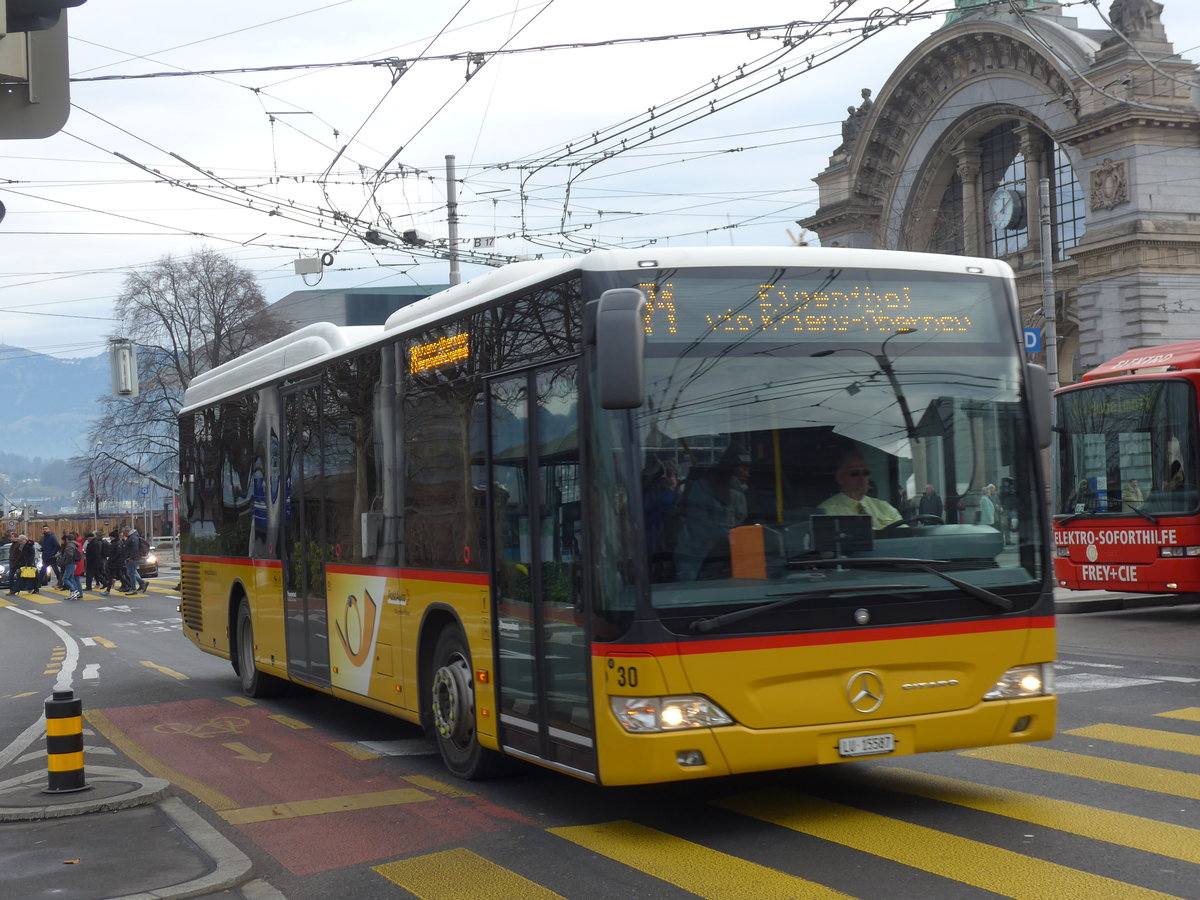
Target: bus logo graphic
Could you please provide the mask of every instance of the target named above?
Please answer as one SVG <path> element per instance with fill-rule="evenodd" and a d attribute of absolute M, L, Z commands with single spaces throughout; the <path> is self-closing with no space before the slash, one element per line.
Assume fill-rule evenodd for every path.
<path fill-rule="evenodd" d="M 882 703 L 884 691 L 881 677 L 873 671 L 866 670 L 855 673 L 851 676 L 847 684 L 847 698 L 852 708 L 861 713 L 870 713 L 878 709 Z"/>

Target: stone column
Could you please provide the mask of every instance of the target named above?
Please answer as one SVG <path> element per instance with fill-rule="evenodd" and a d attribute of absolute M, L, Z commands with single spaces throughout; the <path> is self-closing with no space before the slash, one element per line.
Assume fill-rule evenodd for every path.
<path fill-rule="evenodd" d="M 980 256 L 982 251 L 982 243 L 981 239 L 983 223 L 981 203 L 979 194 L 980 152 L 976 144 L 972 142 L 959 145 L 953 152 L 957 165 L 957 172 L 962 182 L 964 251 L 967 256 Z"/>

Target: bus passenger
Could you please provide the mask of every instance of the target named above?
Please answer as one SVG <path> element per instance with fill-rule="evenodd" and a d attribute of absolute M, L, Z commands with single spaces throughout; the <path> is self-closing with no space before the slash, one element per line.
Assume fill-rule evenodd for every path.
<path fill-rule="evenodd" d="M 901 515 L 890 503 L 867 495 L 870 484 L 870 471 L 861 455 L 853 451 L 841 457 L 834 477 L 841 491 L 819 504 L 820 510 L 830 515 L 871 515 L 873 529 L 878 530 L 902 519 Z"/>
<path fill-rule="evenodd" d="M 1131 479 L 1122 494 L 1122 500 L 1124 505 L 1128 507 L 1140 507 L 1144 502 L 1144 495 L 1140 487 L 1137 479 Z"/>
<path fill-rule="evenodd" d="M 1079 512 L 1094 508 L 1098 497 L 1092 490 L 1087 479 L 1081 479 L 1076 489 L 1067 499 L 1065 513 Z"/>
<path fill-rule="evenodd" d="M 719 571 L 721 562 L 729 562 L 728 531 L 744 523 L 747 515 L 746 489 L 749 479 L 751 458 L 746 451 L 731 446 L 711 470 L 696 481 L 689 480 L 683 507 L 683 519 L 675 550 L 676 581 L 692 581 L 704 576 L 706 562 L 710 573 L 715 562 Z"/>

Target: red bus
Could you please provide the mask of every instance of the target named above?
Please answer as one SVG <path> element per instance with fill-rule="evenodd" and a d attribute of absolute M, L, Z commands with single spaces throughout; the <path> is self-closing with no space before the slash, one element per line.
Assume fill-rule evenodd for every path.
<path fill-rule="evenodd" d="M 1200 470 L 1197 391 L 1200 386 L 1200 340 L 1128 351 L 1086 373 L 1080 383 L 1062 388 L 1056 393 L 1057 473 L 1054 503 L 1055 575 L 1058 585 L 1075 590 L 1112 590 L 1147 593 L 1200 591 Z"/>

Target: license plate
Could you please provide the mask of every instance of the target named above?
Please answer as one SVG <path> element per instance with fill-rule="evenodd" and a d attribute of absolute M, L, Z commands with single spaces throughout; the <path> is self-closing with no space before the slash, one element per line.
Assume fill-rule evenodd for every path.
<path fill-rule="evenodd" d="M 839 740 L 839 754 L 843 757 L 855 757 L 888 753 L 892 752 L 895 748 L 894 734 L 883 734 L 843 738 Z"/>

